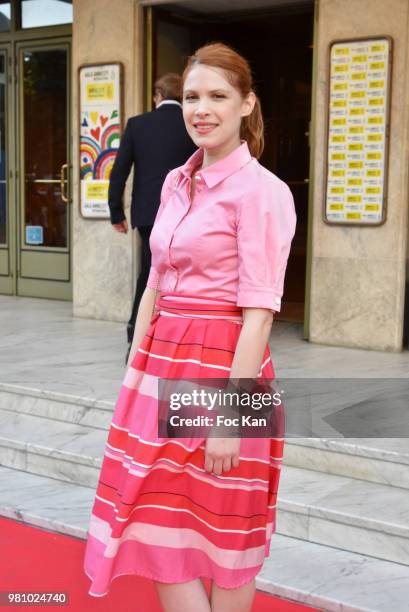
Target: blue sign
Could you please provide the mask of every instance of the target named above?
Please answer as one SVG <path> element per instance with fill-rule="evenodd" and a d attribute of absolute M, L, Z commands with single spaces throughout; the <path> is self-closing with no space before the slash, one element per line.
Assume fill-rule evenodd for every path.
<path fill-rule="evenodd" d="M 44 240 L 43 239 L 43 227 L 41 226 L 26 226 L 26 244 L 43 244 Z"/>

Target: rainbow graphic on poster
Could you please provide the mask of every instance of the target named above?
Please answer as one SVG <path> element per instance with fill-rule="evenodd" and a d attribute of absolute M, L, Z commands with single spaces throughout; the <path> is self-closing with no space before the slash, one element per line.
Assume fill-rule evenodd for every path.
<path fill-rule="evenodd" d="M 81 211 L 83 216 L 90 217 L 109 218 L 108 195 L 109 180 L 120 142 L 121 133 L 119 88 L 120 84 L 120 66 L 116 64 L 111 65 L 83 67 L 80 71 L 80 171 L 81 193 Z"/>

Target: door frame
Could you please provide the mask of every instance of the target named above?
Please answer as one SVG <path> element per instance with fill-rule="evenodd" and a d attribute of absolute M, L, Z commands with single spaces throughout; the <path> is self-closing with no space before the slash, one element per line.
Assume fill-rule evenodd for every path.
<path fill-rule="evenodd" d="M 6 51 L 7 56 L 6 73 L 7 81 L 6 104 L 6 145 L 7 157 L 6 161 L 7 197 L 6 223 L 7 241 L 7 246 L 0 246 L 0 250 L 8 250 L 8 275 L 0 275 L 0 295 L 17 295 L 18 279 L 17 265 L 18 261 L 17 252 L 18 246 L 17 242 L 18 204 L 18 179 L 16 172 L 18 165 L 17 136 L 16 129 L 18 118 L 16 106 L 17 102 L 17 87 L 16 48 L 19 43 L 35 44 L 40 43 L 44 44 L 58 40 L 68 42 L 70 46 L 69 59 L 69 66 L 71 66 L 72 58 L 72 24 L 65 24 L 32 28 L 21 28 L 21 4 L 15 0 L 11 0 L 11 27 L 9 31 L 0 32 L 0 49 Z M 68 95 L 67 101 L 68 107 L 69 134 L 72 135 L 72 96 Z M 69 214 L 70 224 L 70 235 L 73 235 L 73 216 L 71 210 Z M 68 156 L 72 165 L 72 138 L 69 142 Z M 72 270 L 72 237 L 69 245 L 70 255 L 70 274 Z M 67 75 L 70 80 L 71 92 L 73 86 L 70 67 Z"/>
<path fill-rule="evenodd" d="M 313 0 L 313 23 L 311 91 L 311 111 L 308 136 L 310 149 L 309 160 L 308 187 L 308 196 L 307 200 L 308 216 L 306 246 L 306 270 L 303 327 L 303 339 L 308 341 L 310 337 L 311 297 L 311 286 L 313 255 L 313 248 L 314 192 L 316 142 L 316 106 L 318 75 L 318 44 L 319 0 Z M 154 50 L 153 46 L 155 23 L 155 9 L 171 4 L 171 0 L 166 0 L 158 5 L 150 0 L 142 0 L 141 4 L 144 18 L 144 75 L 143 80 L 144 102 L 144 111 L 149 111 L 152 107 L 151 94 L 153 83 Z"/>
<path fill-rule="evenodd" d="M 304 321 L 303 328 L 303 340 L 310 340 L 311 302 L 311 286 L 313 258 L 313 232 L 314 210 L 314 187 L 316 150 L 317 146 L 316 139 L 317 96 L 318 78 L 318 36 L 319 14 L 319 0 L 314 0 L 313 23 L 313 42 L 311 90 L 312 94 L 311 103 L 311 115 L 309 133 L 310 150 L 309 165 L 308 215 L 306 250 L 306 270 L 305 293 Z"/>
<path fill-rule="evenodd" d="M 44 49 L 65 48 L 67 55 L 67 153 L 69 198 L 72 199 L 72 85 L 72 36 L 50 36 L 43 40 L 30 36 L 14 36 L 14 40 L 2 41 L 0 36 L 0 49 L 5 55 L 5 79 L 6 83 L 5 102 L 5 143 L 6 167 L 5 171 L 6 185 L 6 243 L 0 246 L 0 252 L 7 252 L 7 274 L 0 274 L 0 294 L 51 298 L 72 301 L 72 260 L 73 226 L 72 204 L 67 202 L 67 248 L 47 247 L 47 252 L 68 253 L 68 280 L 52 281 L 59 284 L 52 287 L 50 283 L 50 291 L 47 296 L 39 287 L 42 280 L 32 282 L 38 285 L 32 290 L 25 290 L 19 285 L 21 266 L 21 253 L 24 248 L 23 218 L 24 178 L 22 173 L 24 158 L 22 115 L 22 87 L 20 81 L 20 58 L 25 49 L 39 50 Z"/>
<path fill-rule="evenodd" d="M 16 172 L 15 191 L 16 195 L 15 204 L 16 225 L 13 227 L 16 238 L 16 294 L 20 296 L 42 297 L 72 301 L 72 159 L 72 122 L 71 93 L 72 89 L 71 66 L 71 37 L 50 37 L 47 41 L 37 40 L 24 40 L 16 41 L 14 46 L 15 78 L 15 131 L 17 144 L 15 154 Z M 24 50 L 32 50 L 37 51 L 54 49 L 65 49 L 67 53 L 67 137 L 66 141 L 67 149 L 67 161 L 69 171 L 67 184 L 69 201 L 67 205 L 67 247 L 30 248 L 24 245 L 24 200 L 25 190 L 24 185 L 25 177 L 23 172 L 24 166 L 24 137 L 22 121 L 23 101 L 23 93 L 21 67 Z M 68 259 L 68 278 L 65 280 L 53 278 L 47 279 L 21 275 L 22 269 L 21 261 L 23 252 L 67 253 Z M 48 283 L 49 291 L 45 296 L 42 287 Z"/>
<path fill-rule="evenodd" d="M 15 234 L 12 230 L 15 222 L 15 206 L 11 204 L 15 202 L 15 193 L 14 166 L 13 161 L 15 157 L 15 138 L 9 137 L 13 128 L 14 114 L 13 81 L 12 42 L 0 42 L 0 52 L 4 52 L 5 60 L 5 148 L 6 165 L 5 168 L 6 190 L 6 244 L 0 244 L 0 251 L 7 253 L 6 257 L 7 261 L 7 274 L 0 273 L 0 292 L 6 294 L 14 294 L 16 287 L 16 275 L 13 273 L 16 269 L 16 238 Z"/>

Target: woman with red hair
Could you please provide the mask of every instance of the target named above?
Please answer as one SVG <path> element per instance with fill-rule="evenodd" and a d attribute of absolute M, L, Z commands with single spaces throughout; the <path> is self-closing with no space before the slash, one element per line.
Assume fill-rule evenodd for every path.
<path fill-rule="evenodd" d="M 182 166 L 169 172 L 164 182 L 160 204 L 151 236 L 152 268 L 138 314 L 128 367 L 113 415 L 90 521 L 84 569 L 93 582 L 89 594 L 103 597 L 109 590 L 111 581 L 119 575 L 134 574 L 152 579 L 165 612 L 249 612 L 255 594 L 255 577 L 269 553 L 271 537 L 275 530 L 277 494 L 284 443 L 282 424 L 275 437 L 240 437 L 237 432 L 213 437 L 185 427 L 183 437 L 164 436 L 160 426 L 160 378 L 172 381 L 222 379 L 231 382 L 260 378 L 273 380 L 275 375 L 268 344 L 274 313 L 280 311 L 285 272 L 296 223 L 293 197 L 287 185 L 258 162 L 263 149 L 263 121 L 248 62 L 231 48 L 219 42 L 202 47 L 190 57 L 183 75 L 183 113 L 186 127 L 198 149 Z M 200 577 L 213 580 L 210 602 Z"/>

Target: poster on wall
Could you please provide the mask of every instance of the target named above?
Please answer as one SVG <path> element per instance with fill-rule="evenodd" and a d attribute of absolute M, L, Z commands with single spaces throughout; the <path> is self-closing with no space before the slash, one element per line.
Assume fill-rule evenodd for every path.
<path fill-rule="evenodd" d="M 335 41 L 330 46 L 330 70 L 327 155 L 326 174 L 326 189 L 324 203 L 324 221 L 331 224 L 364 225 L 381 225 L 386 219 L 386 206 L 389 127 L 390 87 L 391 71 L 391 53 L 392 41 L 390 37 L 381 37 L 368 39 Z"/>
<path fill-rule="evenodd" d="M 79 67 L 80 112 L 80 211 L 82 216 L 86 218 L 109 218 L 108 195 L 109 180 L 112 168 L 120 143 L 122 119 L 121 106 L 122 90 L 122 65 L 118 63 L 107 63 L 105 64 L 86 65 Z"/>

